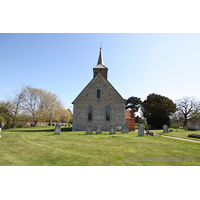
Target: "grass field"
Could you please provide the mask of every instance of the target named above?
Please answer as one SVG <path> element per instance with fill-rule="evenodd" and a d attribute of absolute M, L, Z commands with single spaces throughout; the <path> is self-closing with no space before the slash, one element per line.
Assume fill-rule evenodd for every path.
<path fill-rule="evenodd" d="M 84 131 L 78 132 L 72 132 L 70 128 L 62 128 L 61 135 L 54 135 L 54 127 L 44 127 L 22 128 L 1 131 L 0 138 L 0 165 L 3 166 L 146 166 L 189 166 L 200 165 L 200 144 L 196 143 L 183 141 L 157 136 L 150 136 L 138 137 L 136 132 L 130 132 L 127 134 L 123 134 L 118 132 L 114 135 L 109 135 L 109 132 L 104 132 L 100 135 L 92 134 L 94 135 L 86 135 Z M 175 132 L 164 133 L 168 135 L 191 139 L 186 136 L 191 132 L 187 132 L 180 128 L 179 132 Z M 154 132 L 163 134 L 163 130 L 155 130 Z"/>

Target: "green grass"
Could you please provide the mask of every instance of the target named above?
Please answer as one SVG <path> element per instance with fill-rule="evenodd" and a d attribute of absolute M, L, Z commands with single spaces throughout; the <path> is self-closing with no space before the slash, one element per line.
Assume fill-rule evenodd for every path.
<path fill-rule="evenodd" d="M 154 132 L 160 134 L 169 136 L 182 138 L 185 139 L 200 141 L 200 138 L 196 138 L 188 137 L 188 135 L 192 133 L 197 134 L 199 134 L 200 136 L 200 131 L 186 131 L 183 129 L 173 129 L 173 131 L 171 132 L 164 133 L 163 130 L 151 130 L 149 131 Z M 170 130 L 169 128 L 168 130 Z"/>
<path fill-rule="evenodd" d="M 150 136 L 138 137 L 136 132 L 130 132 L 127 134 L 123 134 L 118 132 L 114 135 L 109 135 L 109 132 L 104 132 L 100 135 L 92 134 L 94 135 L 86 135 L 84 131 L 78 132 L 72 132 L 70 128 L 63 127 L 62 130 L 61 135 L 54 135 L 54 127 L 44 127 L 22 128 L 1 131 L 0 146 L 0 165 L 3 166 L 131 166 L 133 165 L 140 166 L 144 165 L 149 166 L 182 166 L 186 165 L 191 166 L 196 165 L 200 165 L 200 144 L 196 143 L 183 141 L 157 136 Z M 181 132 L 171 132 L 167 134 L 181 134 Z M 156 133 L 163 132 L 162 130 L 156 130 Z M 189 132 L 186 133 L 182 132 L 182 136 L 188 134 Z"/>

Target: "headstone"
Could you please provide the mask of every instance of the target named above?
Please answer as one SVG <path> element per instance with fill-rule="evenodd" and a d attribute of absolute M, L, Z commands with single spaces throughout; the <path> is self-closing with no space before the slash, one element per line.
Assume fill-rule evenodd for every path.
<path fill-rule="evenodd" d="M 96 133 L 97 134 L 101 134 L 102 133 L 101 126 L 97 126 Z"/>
<path fill-rule="evenodd" d="M 163 132 L 168 132 L 168 126 L 167 125 L 163 125 Z"/>
<path fill-rule="evenodd" d="M 0 128 L 3 128 L 4 126 L 4 124 L 2 123 L 0 123 Z"/>
<path fill-rule="evenodd" d="M 138 136 L 144 136 L 145 135 L 144 130 L 144 129 L 143 125 L 139 125 L 138 130 Z"/>
<path fill-rule="evenodd" d="M 197 130 L 200 130 L 200 125 L 195 125 L 195 129 Z"/>
<path fill-rule="evenodd" d="M 125 125 L 122 125 L 122 133 L 128 133 L 128 128 L 127 124 L 123 124 Z"/>
<path fill-rule="evenodd" d="M 169 132 L 173 132 L 173 129 L 170 129 Z"/>
<path fill-rule="evenodd" d="M 86 128 L 86 134 L 92 134 L 92 125 L 87 125 Z"/>
<path fill-rule="evenodd" d="M 115 125 L 111 125 L 110 128 L 110 134 L 115 134 Z"/>
<path fill-rule="evenodd" d="M 60 124 L 56 124 L 55 129 L 54 135 L 55 134 L 60 134 L 61 130 L 61 125 Z"/>
<path fill-rule="evenodd" d="M 4 126 L 4 124 L 2 123 L 0 123 L 0 131 L 1 133 L 1 128 L 5 127 Z"/>

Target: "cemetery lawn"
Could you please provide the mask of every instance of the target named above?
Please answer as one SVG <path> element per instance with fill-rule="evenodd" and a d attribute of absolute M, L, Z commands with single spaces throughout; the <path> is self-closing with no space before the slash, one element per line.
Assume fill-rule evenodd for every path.
<path fill-rule="evenodd" d="M 192 133 L 197 134 L 199 134 L 200 136 L 200 131 L 186 131 L 183 129 L 173 129 L 173 131 L 171 132 L 164 133 L 163 130 L 150 130 L 150 132 L 154 132 L 159 134 L 168 136 L 177 137 L 185 139 L 193 140 L 198 141 L 200 141 L 200 138 L 198 138 L 188 137 L 188 135 Z M 169 129 L 170 131 L 170 128 Z"/>
<path fill-rule="evenodd" d="M 139 137 L 137 132 L 130 132 L 127 134 L 123 134 L 119 132 L 113 135 L 109 135 L 109 132 L 102 132 L 102 134 L 96 135 L 94 131 L 92 135 L 86 135 L 84 131 L 76 132 L 72 132 L 70 128 L 63 127 L 60 135 L 54 135 L 54 127 L 45 126 L 45 127 L 22 128 L 0 131 L 0 166 L 200 166 L 200 143 L 189 142 L 157 136 L 141 136 Z M 178 132 L 173 132 L 165 133 L 165 135 L 180 137 L 186 137 L 189 133 L 182 129 Z M 157 130 L 153 132 L 164 134 L 162 130 Z M 193 132 L 199 134 L 197 130 Z"/>

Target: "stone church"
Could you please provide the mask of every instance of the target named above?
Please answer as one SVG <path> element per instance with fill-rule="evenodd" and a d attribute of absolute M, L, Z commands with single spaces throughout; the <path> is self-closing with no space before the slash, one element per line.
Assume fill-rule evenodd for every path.
<path fill-rule="evenodd" d="M 108 75 L 108 68 L 104 65 L 102 52 L 102 48 L 100 48 L 99 58 L 98 59 L 97 66 L 93 68 L 93 78 L 88 84 L 81 92 L 72 103 L 73 105 L 73 131 L 85 131 L 87 125 L 92 125 L 92 129 L 95 130 L 97 126 L 101 126 L 102 131 L 109 131 L 111 125 L 115 125 L 115 131 L 121 131 L 123 124 L 126 124 L 125 109 L 125 102 L 121 95 L 117 91 L 111 84 L 107 79 Z"/>

